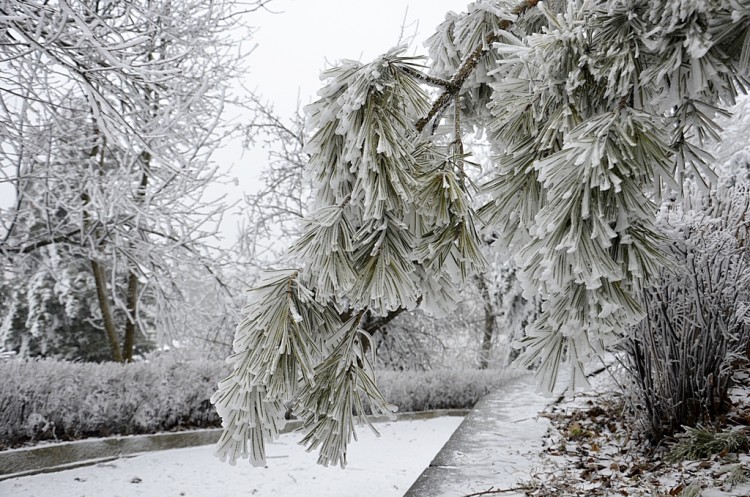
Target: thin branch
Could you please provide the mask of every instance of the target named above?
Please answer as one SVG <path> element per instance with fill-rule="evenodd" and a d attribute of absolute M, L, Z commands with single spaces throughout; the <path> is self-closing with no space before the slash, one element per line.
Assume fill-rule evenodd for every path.
<path fill-rule="evenodd" d="M 463 497 L 476 497 L 488 495 L 495 495 L 507 493 L 510 493 L 529 490 L 529 486 L 521 486 L 517 487 L 513 487 L 505 489 L 495 489 L 491 487 L 487 490 L 473 493 L 462 496 Z"/>
<path fill-rule="evenodd" d="M 176 247 L 180 248 L 198 257 L 200 262 L 199 262 L 204 268 L 214 279 L 229 297 L 235 297 L 231 289 L 208 263 L 204 260 L 205 258 L 193 247 L 173 236 L 153 229 L 148 229 L 142 227 L 138 229 L 143 232 L 150 233 L 154 235 L 162 237 L 176 243 Z"/>
<path fill-rule="evenodd" d="M 422 132 L 429 122 L 447 106 L 460 91 L 468 78 L 476 68 L 481 58 L 488 53 L 493 43 L 499 40 L 500 36 L 498 33 L 490 33 L 485 39 L 483 43 L 476 47 L 462 64 L 448 83 L 444 92 L 436 99 L 427 115 L 417 121 L 416 127 L 419 132 Z M 527 0 L 513 9 L 512 13 L 519 16 L 537 5 L 540 0 Z M 512 26 L 513 22 L 508 20 L 504 20 L 499 23 L 500 30 L 507 30 Z"/>
<path fill-rule="evenodd" d="M 453 82 L 439 78 L 425 74 L 412 67 L 405 65 L 403 65 L 399 68 L 404 72 L 429 85 L 442 88 L 449 90 L 453 89 L 458 90 L 461 88 L 454 88 Z"/>
<path fill-rule="evenodd" d="M 387 315 L 372 322 L 363 328 L 363 331 L 372 336 L 376 332 L 381 328 L 387 325 L 397 317 L 407 310 L 405 307 L 400 307 L 394 311 L 390 311 Z M 417 300 L 417 306 L 421 305 L 422 299 L 422 295 Z"/>
<path fill-rule="evenodd" d="M 18 247 L 0 248 L 0 252 L 17 255 L 30 253 L 46 246 L 66 241 L 70 241 L 70 237 L 81 233 L 81 229 L 76 229 L 67 233 L 59 235 L 55 237 L 43 239 L 36 242 Z"/>

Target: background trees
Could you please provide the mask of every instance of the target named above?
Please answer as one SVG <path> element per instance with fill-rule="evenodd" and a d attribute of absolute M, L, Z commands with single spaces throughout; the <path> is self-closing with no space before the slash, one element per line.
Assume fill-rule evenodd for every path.
<path fill-rule="evenodd" d="M 209 2 L 201 0 L 71 1 L 50 2 L 8 1 L 0 7 L 3 18 L 0 123 L 4 137 L 0 153 L 4 197 L 13 201 L 0 209 L 0 248 L 4 284 L 11 289 L 23 289 L 31 281 L 35 289 L 20 290 L 27 298 L 26 324 L 33 330 L 44 320 L 76 320 L 77 330 L 93 326 L 104 330 L 113 360 L 132 360 L 136 342 L 154 338 L 155 330 L 167 334 L 185 324 L 189 287 L 187 274 L 213 285 L 209 293 L 230 292 L 220 275 L 223 262 L 215 247 L 217 225 L 226 208 L 221 199 L 208 198 L 205 188 L 221 179 L 210 155 L 232 129 L 224 123 L 224 109 L 232 100 L 230 85 L 241 69 L 242 49 L 237 50 L 236 36 L 243 35 L 242 14 L 264 5 L 262 1 L 243 4 L 231 1 Z M 98 305 L 79 316 L 73 306 L 39 309 L 36 298 L 40 285 L 59 302 L 96 301 Z M 225 317 L 232 314 L 230 305 L 220 305 Z M 5 317 L 8 324 L 18 319 L 14 311 Z M 11 309 L 12 298 L 2 305 Z"/>
<path fill-rule="evenodd" d="M 250 119 L 242 124 L 246 147 L 258 147 L 267 152 L 267 162 L 260 179 L 261 186 L 253 193 L 245 195 L 241 205 L 242 215 L 239 240 L 240 248 L 239 253 L 246 255 L 248 263 L 260 268 L 276 263 L 284 257 L 286 249 L 300 235 L 301 221 L 308 212 L 312 193 L 304 172 L 309 157 L 304 150 L 306 140 L 305 117 L 299 109 L 289 119 L 285 119 L 276 112 L 272 105 L 255 98 L 249 113 Z"/>
<path fill-rule="evenodd" d="M 431 312 L 445 312 L 455 303 L 457 286 L 486 267 L 480 225 L 494 242 L 513 251 L 526 297 L 538 297 L 542 313 L 526 330 L 523 359 L 527 365 L 539 365 L 539 376 L 550 389 L 565 356 L 571 365 L 571 387 L 582 383 L 585 359 L 607 350 L 644 317 L 640 293 L 669 261 L 655 217 L 659 200 L 669 190 L 680 192 L 684 179 L 711 177 L 702 141 L 719 135 L 713 118 L 746 87 L 749 7 L 739 3 L 656 4 L 634 1 L 536 3 L 474 2 L 465 14 L 448 17 L 428 43 L 429 60 L 407 58 L 396 48 L 366 65 L 347 61 L 325 72 L 321 98 L 305 110 L 313 134 L 306 144 L 315 205 L 292 252 L 299 261 L 287 270 L 272 272 L 254 293 L 236 337 L 233 374 L 222 383 L 214 399 L 226 425 L 218 453 L 230 459 L 250 455 L 254 463 L 263 463 L 263 440 L 275 434 L 281 403 L 296 398 L 295 412 L 306 421 L 308 448 L 320 448 L 320 463 L 346 464 L 346 445 L 353 435 L 352 416 L 362 414 L 365 401 L 377 412 L 390 409 L 373 382 L 367 330 L 371 321 L 386 320 L 418 305 Z M 493 176 L 477 192 L 465 171 L 469 152 L 463 135 L 475 130 L 485 133 L 495 152 Z"/>

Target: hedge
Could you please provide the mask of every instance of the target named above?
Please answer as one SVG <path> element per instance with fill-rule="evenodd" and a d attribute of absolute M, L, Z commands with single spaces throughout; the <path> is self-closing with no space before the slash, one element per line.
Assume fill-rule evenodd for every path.
<path fill-rule="evenodd" d="M 228 366 L 221 361 L 202 359 L 180 359 L 166 355 L 143 362 L 123 365 L 115 363 L 78 363 L 49 360 L 0 362 L 0 450 L 45 440 L 74 440 L 92 437 L 151 433 L 220 426 L 220 420 L 209 400 L 219 380 L 228 375 Z M 377 371 L 377 381 L 386 398 L 398 407 L 399 412 L 447 408 L 470 408 L 484 395 L 510 378 L 512 373 L 494 370 Z"/>

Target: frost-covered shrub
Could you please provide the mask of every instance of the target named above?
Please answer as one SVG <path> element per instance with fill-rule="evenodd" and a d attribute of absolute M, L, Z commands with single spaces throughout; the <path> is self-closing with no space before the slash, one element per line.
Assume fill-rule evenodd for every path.
<path fill-rule="evenodd" d="M 0 447 L 6 449 L 23 443 L 44 440 L 70 440 L 102 436 L 151 433 L 191 428 L 219 427 L 220 420 L 209 400 L 216 384 L 229 373 L 228 366 L 222 361 L 170 355 L 152 358 L 147 362 L 130 364 L 104 363 L 75 363 L 51 360 L 19 361 L 0 362 Z M 508 381 L 513 372 L 454 368 L 429 371 L 379 371 L 376 378 L 388 401 L 398 406 L 400 412 L 448 408 L 470 408 L 486 393 Z"/>
<path fill-rule="evenodd" d="M 746 349 L 750 335 L 750 266 L 748 262 L 748 230 L 747 217 L 750 206 L 747 186 L 724 187 L 709 195 L 690 195 L 682 205 L 666 205 L 662 216 L 662 224 L 670 241 L 669 250 L 675 262 L 674 267 L 662 270 L 657 284 L 644 292 L 643 299 L 648 315 L 634 330 L 625 347 L 628 354 L 628 364 L 643 411 L 647 431 L 655 442 L 678 431 L 684 426 L 713 422 L 726 407 L 732 362 L 738 353 Z"/>
<path fill-rule="evenodd" d="M 219 419 L 208 399 L 219 380 L 228 374 L 228 367 L 222 362 L 194 358 L 188 359 L 165 356 L 154 358 L 147 362 L 123 365 L 114 363 L 97 364 L 64 362 L 51 360 L 0 362 L 0 371 L 3 381 L 0 385 L 0 448 L 13 446 L 23 442 L 50 439 L 68 440 L 99 436 L 150 433 L 188 428 L 219 427 Z"/>
<path fill-rule="evenodd" d="M 455 369 L 440 369 L 428 371 L 381 371 L 376 374 L 379 387 L 387 401 L 397 406 L 399 412 L 420 411 L 435 409 L 470 408 L 483 396 L 512 379 L 515 373 L 511 370 L 473 369 L 453 368 Z"/>

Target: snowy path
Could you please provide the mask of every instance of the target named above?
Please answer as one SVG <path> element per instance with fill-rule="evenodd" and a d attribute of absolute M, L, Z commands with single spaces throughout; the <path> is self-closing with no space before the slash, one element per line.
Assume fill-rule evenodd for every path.
<path fill-rule="evenodd" d="M 317 454 L 307 452 L 296 442 L 301 438 L 299 433 L 286 434 L 268 448 L 268 468 L 254 468 L 244 461 L 233 467 L 213 457 L 213 446 L 207 446 L 156 452 L 62 472 L 18 478 L 0 482 L 0 497 L 238 497 L 242 496 L 305 497 L 401 497 L 426 467 L 462 421 L 461 417 L 443 417 L 434 419 L 380 423 L 376 425 L 381 434 L 380 439 L 364 426 L 358 430 L 359 441 L 351 445 L 347 470 L 320 467 L 316 464 Z"/>
<path fill-rule="evenodd" d="M 534 376 L 529 375 L 515 380 L 489 394 L 480 400 L 453 436 L 410 490 L 407 497 L 457 497 L 485 492 L 491 489 L 502 490 L 503 497 L 523 497 L 524 491 L 511 492 L 506 490 L 518 487 L 520 483 L 529 481 L 541 462 L 540 456 L 543 438 L 550 424 L 548 419 L 538 415 L 553 399 L 537 393 Z M 560 384 L 565 386 L 567 377 L 562 375 Z"/>

